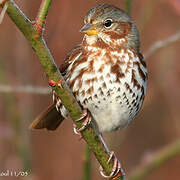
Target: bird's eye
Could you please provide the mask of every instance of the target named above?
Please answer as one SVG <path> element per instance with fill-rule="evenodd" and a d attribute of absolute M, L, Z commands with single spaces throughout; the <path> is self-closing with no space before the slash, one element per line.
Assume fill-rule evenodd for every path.
<path fill-rule="evenodd" d="M 104 23 L 104 25 L 106 28 L 110 28 L 111 27 L 113 22 L 112 19 L 106 19 Z"/>

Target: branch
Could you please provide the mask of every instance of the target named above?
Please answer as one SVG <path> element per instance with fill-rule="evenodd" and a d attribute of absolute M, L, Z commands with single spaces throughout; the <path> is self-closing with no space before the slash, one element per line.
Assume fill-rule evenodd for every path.
<path fill-rule="evenodd" d="M 75 121 L 80 118 L 82 113 L 82 111 L 80 107 L 77 103 L 70 90 L 66 84 L 56 65 L 52 56 L 42 36 L 37 36 L 38 32 L 39 33 L 37 29 L 33 24 L 24 14 L 15 3 L 13 0 L 8 0 L 9 5 L 7 11 L 8 15 L 17 26 L 27 39 L 38 57 L 39 61 L 47 76 L 49 80 L 56 82 L 56 84 L 53 88 L 61 99 L 62 102 L 66 109 L 68 110 L 69 114 L 78 128 L 82 127 L 83 122 L 79 121 Z M 92 124 L 85 129 L 85 130 L 81 132 L 82 136 L 87 143 L 89 147 L 96 157 L 99 162 L 103 168 L 106 174 L 110 174 L 113 167 L 113 158 L 108 164 L 109 154 L 103 144 L 98 135 L 92 127 Z M 43 1 L 43 3 L 46 3 L 50 5 L 50 1 L 48 0 L 47 1 Z M 59 86 L 59 82 L 61 82 L 62 86 L 63 87 Z M 47 12 L 49 7 L 49 6 L 48 5 L 46 10 Z M 121 178 L 117 178 L 117 180 L 118 180 L 123 179 Z M 43 13 L 45 11 L 38 11 L 41 13 L 42 12 Z M 42 17 L 41 16 L 39 13 L 38 17 Z"/>
<path fill-rule="evenodd" d="M 144 177 L 146 177 L 150 174 L 156 169 L 166 162 L 179 154 L 180 154 L 180 140 L 177 140 L 177 141 L 170 145 L 169 145 L 163 149 L 159 152 L 153 155 L 152 160 L 147 164 L 145 166 L 136 168 L 132 174 L 128 179 L 129 180 L 140 180 L 147 179 Z"/>
<path fill-rule="evenodd" d="M 88 146 L 86 146 L 85 149 L 83 163 L 83 180 L 91 180 L 91 152 Z"/>
<path fill-rule="evenodd" d="M 50 92 L 50 88 L 40 87 L 35 87 L 30 85 L 22 86 L 16 86 L 4 85 L 0 85 L 0 92 L 3 93 L 25 93 L 38 94 L 47 95 L 45 94 L 50 94 L 51 90 Z"/>
<path fill-rule="evenodd" d="M 171 36 L 164 40 L 161 40 L 156 42 L 152 45 L 151 46 L 146 52 L 145 55 L 145 59 L 147 59 L 160 49 L 165 47 L 171 44 L 180 40 L 180 31 L 177 32 Z"/>

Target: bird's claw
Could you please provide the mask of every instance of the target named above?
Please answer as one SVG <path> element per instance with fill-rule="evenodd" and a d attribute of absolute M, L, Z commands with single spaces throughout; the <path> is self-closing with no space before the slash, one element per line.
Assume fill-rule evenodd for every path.
<path fill-rule="evenodd" d="M 110 174 L 111 175 L 105 175 L 103 169 L 101 165 L 100 167 L 100 174 L 105 178 L 109 178 L 116 179 L 118 177 L 125 176 L 125 174 L 122 168 L 121 169 L 121 165 L 114 152 L 112 151 L 111 150 L 109 158 L 107 162 L 108 164 L 113 157 L 114 161 L 114 162 L 112 170 Z"/>
<path fill-rule="evenodd" d="M 73 130 L 74 128 L 74 133 L 80 135 L 80 132 L 84 130 L 90 123 L 91 122 L 91 118 L 90 114 L 87 109 L 84 109 L 82 114 L 80 118 L 75 121 L 79 122 L 77 121 L 83 121 L 81 120 L 85 119 L 82 124 L 82 127 L 78 128 L 77 128 L 75 124 Z"/>

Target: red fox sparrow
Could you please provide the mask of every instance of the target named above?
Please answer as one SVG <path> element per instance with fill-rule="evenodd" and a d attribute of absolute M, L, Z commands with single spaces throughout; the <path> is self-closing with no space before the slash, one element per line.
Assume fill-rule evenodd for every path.
<path fill-rule="evenodd" d="M 73 49 L 68 55 L 60 69 L 63 74 L 66 81 L 71 89 L 77 100 L 83 108 L 89 110 L 97 124 L 98 129 L 100 133 L 116 130 L 127 126 L 134 118 L 138 113 L 142 105 L 146 91 L 147 73 L 146 65 L 140 52 L 140 43 L 138 30 L 132 20 L 125 12 L 114 6 L 109 4 L 100 4 L 90 10 L 86 15 L 84 20 L 85 24 L 79 32 L 86 33 L 81 44 Z M 32 127 L 37 129 L 46 128 L 50 130 L 56 129 L 59 125 L 61 121 L 60 114 L 67 119 L 68 113 L 54 92 L 54 104 L 52 105 L 42 114 L 38 118 L 32 125 Z M 88 114 L 86 119 L 89 119 Z M 82 130 L 86 127 L 84 126 L 81 130 Z"/>

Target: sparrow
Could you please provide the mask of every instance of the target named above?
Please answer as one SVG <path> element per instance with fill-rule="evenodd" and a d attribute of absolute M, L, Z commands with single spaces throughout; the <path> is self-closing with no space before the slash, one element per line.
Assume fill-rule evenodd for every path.
<path fill-rule="evenodd" d="M 136 117 L 142 106 L 146 92 L 147 82 L 147 69 L 146 64 L 140 51 L 140 42 L 138 29 L 131 18 L 122 10 L 111 4 L 100 4 L 89 10 L 84 19 L 84 25 L 81 29 L 80 32 L 84 34 L 82 42 L 69 52 L 59 69 L 63 75 L 66 82 L 72 91 L 77 101 L 84 110 L 84 114 L 83 116 L 86 120 L 82 128 L 81 128 L 76 131 L 83 131 L 91 121 L 90 114 L 91 114 L 96 124 L 99 134 L 118 130 L 125 127 Z M 54 103 L 47 108 L 44 112 L 40 114 L 32 124 L 30 128 L 37 129 L 41 129 L 45 128 L 49 130 L 55 130 L 59 126 L 63 119 L 68 118 L 68 112 L 61 102 L 61 100 L 53 90 L 53 99 Z M 116 166 L 120 167 L 116 160 Z M 104 177 L 111 177 L 105 175 L 102 173 Z M 114 172 L 110 175 L 114 177 Z"/>

